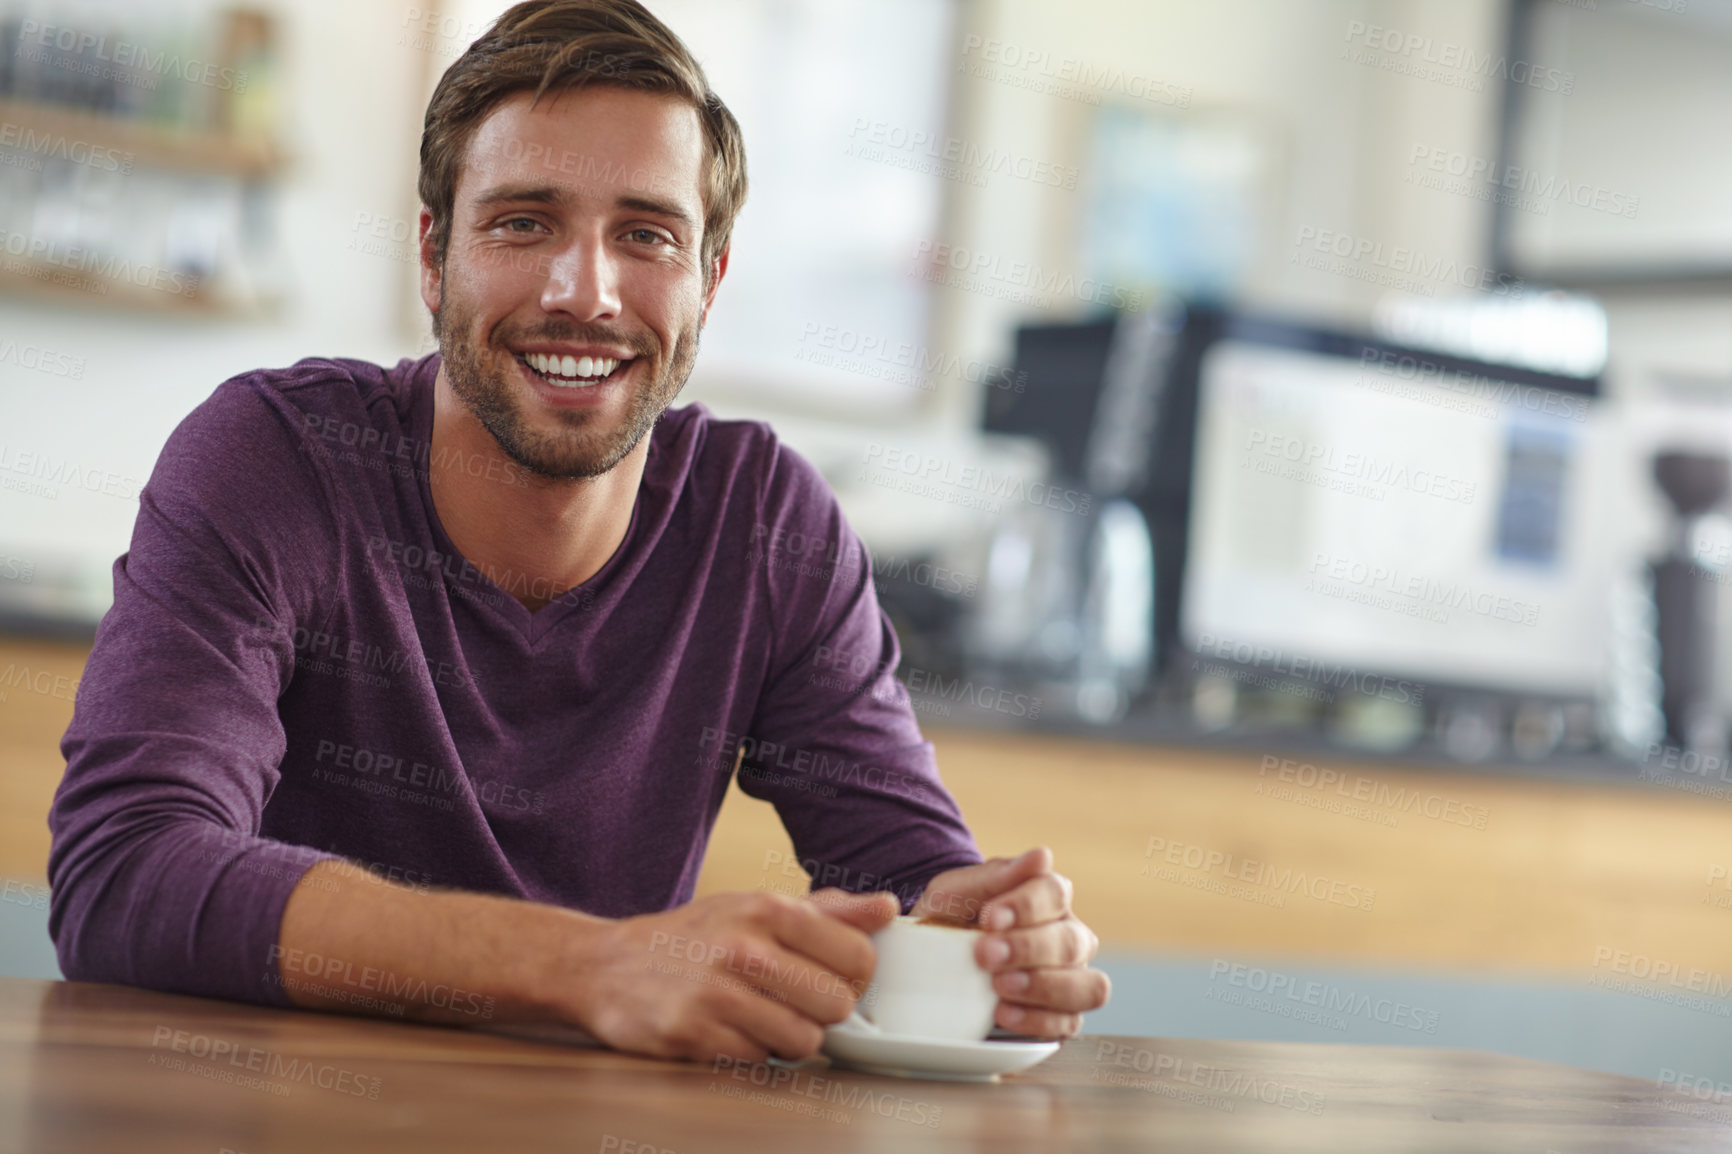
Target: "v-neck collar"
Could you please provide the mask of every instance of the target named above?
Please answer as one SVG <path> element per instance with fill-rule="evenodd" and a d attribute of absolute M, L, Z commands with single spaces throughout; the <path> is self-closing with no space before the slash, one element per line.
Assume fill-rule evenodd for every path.
<path fill-rule="evenodd" d="M 572 611 L 592 603 L 602 586 L 630 549 L 639 523 L 644 485 L 641 479 L 627 529 L 613 555 L 588 580 L 571 588 L 533 612 L 469 562 L 480 588 L 497 593 L 496 597 L 466 599 L 480 611 L 490 613 L 506 622 L 534 648 Z M 411 376 L 411 416 L 416 440 L 428 448 L 426 468 L 415 470 L 427 524 L 438 546 L 449 556 L 465 559 L 445 530 L 433 500 L 430 481 L 433 458 L 433 427 L 435 382 L 440 360 L 438 354 L 431 354 L 423 364 L 421 372 Z M 645 477 L 655 456 L 653 439 L 645 466 Z"/>

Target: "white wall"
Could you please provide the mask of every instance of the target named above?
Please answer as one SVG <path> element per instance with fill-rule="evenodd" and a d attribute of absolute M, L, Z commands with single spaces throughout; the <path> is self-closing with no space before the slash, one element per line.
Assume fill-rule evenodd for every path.
<path fill-rule="evenodd" d="M 407 35 L 408 6 L 324 0 L 269 0 L 284 35 L 285 143 L 294 160 L 281 186 L 279 220 L 292 291 L 283 315 L 267 324 L 177 319 L 0 297 L 0 342 L 11 339 L 85 358 L 83 379 L 70 380 L 21 367 L 10 357 L 0 368 L 0 454 L 36 453 L 120 477 L 114 489 L 135 494 L 174 425 L 225 378 L 257 367 L 285 365 L 308 355 L 346 355 L 390 362 L 415 350 L 402 325 L 402 261 L 354 248 L 357 214 L 413 218 L 413 184 L 421 111 L 414 98 L 430 56 Z M 108 565 L 128 544 L 138 502 L 62 484 L 55 499 L 0 490 L 0 558 L 17 557 L 35 567 L 34 589 L 14 584 L 5 592 L 49 594 L 63 576 L 74 583 L 78 604 L 103 609 L 111 593 Z"/>
<path fill-rule="evenodd" d="M 294 292 L 283 317 L 263 324 L 175 321 L 0 298 L 0 339 L 20 338 L 86 358 L 85 379 L 70 381 L 0 362 L 0 444 L 6 453 L 41 452 L 140 482 L 174 423 L 228 375 L 309 355 L 351 355 L 389 362 L 425 347 L 406 323 L 411 247 L 356 229 L 363 214 L 406 237 L 416 209 L 413 186 L 420 119 L 431 82 L 503 3 L 474 0 L 448 6 L 455 18 L 425 31 L 412 4 L 272 0 L 286 33 L 287 143 L 297 159 L 283 184 L 280 217 Z M 1353 21 L 1413 31 L 1485 52 L 1498 49 L 1506 20 L 1502 0 L 963 0 L 961 31 L 1188 88 L 1192 113 L 1233 115 L 1265 128 L 1277 160 L 1263 232 L 1247 290 L 1248 303 L 1272 310 L 1366 326 L 1379 287 L 1299 266 L 1291 260 L 1301 229 L 1328 229 L 1468 265 L 1485 261 L 1489 218 L 1483 202 L 1408 185 L 1410 153 L 1418 145 L 1496 156 L 1497 85 L 1477 93 L 1344 60 Z M 1639 391 L 1660 372 L 1732 380 L 1732 302 L 1722 295 L 1612 300 L 1613 392 Z M 0 573 L 10 555 L 33 561 L 42 575 L 68 561 L 98 608 L 108 595 L 108 562 L 125 547 L 137 503 L 68 489 L 52 500 L 0 490 Z M 943 239 L 999 257 L 1063 269 L 1071 259 L 1077 194 L 1024 181 L 995 180 L 982 190 L 952 181 Z M 765 403 L 696 384 L 687 393 L 731 414 L 772 416 L 797 445 L 838 470 L 857 460 L 863 439 L 887 435 L 981 452 L 969 436 L 981 398 L 971 385 L 946 386 L 913 417 L 886 413 L 876 428 L 870 415 L 843 427 L 776 412 Z M 977 147 L 1075 162 L 1088 107 L 993 81 L 954 75 L 954 135 Z M 977 293 L 940 289 L 931 344 L 961 357 L 1003 362 L 1023 308 Z M 845 493 L 860 517 L 893 532 L 912 524 L 929 534 L 949 531 L 933 510 L 878 509 Z M 1633 472 L 1617 522 L 1635 538 L 1654 533 L 1654 504 Z"/>

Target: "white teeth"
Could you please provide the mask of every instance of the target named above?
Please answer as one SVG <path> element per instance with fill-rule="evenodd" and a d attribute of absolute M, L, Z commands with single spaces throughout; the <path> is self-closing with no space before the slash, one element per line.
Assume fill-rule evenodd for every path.
<path fill-rule="evenodd" d="M 620 360 L 613 358 L 564 356 L 534 352 L 524 354 L 524 360 L 534 369 L 557 384 L 586 385 L 611 375 L 620 365 Z"/>

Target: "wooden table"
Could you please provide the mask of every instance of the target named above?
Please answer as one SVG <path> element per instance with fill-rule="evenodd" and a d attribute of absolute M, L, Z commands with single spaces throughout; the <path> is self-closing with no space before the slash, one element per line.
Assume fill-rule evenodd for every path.
<path fill-rule="evenodd" d="M 989 1085 L 905 1080 L 838 1071 L 818 1062 L 797 1069 L 663 1062 L 494 1034 L 255 1007 L 95 984 L 0 980 L 0 1149 L 11 1151 L 235 1152 L 590 1152 L 622 1154 L 989 1150 L 1251 1151 L 1456 1151 L 1725 1150 L 1732 1141 L 1732 1100 L 1720 1106 L 1631 1079 L 1516 1058 L 1436 1049 L 1083 1037 L 1032 1071 Z"/>

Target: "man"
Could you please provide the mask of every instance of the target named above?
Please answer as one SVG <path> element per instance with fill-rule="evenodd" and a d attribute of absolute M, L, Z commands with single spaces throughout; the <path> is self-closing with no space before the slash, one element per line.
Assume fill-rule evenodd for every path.
<path fill-rule="evenodd" d="M 624 1049 L 671 1057 L 803 1058 L 853 1006 L 874 965 L 868 934 L 903 909 L 977 921 L 1007 1029 L 1063 1037 L 1107 997 L 1093 935 L 1070 913 L 1070 887 L 1044 849 L 983 864 L 892 676 L 899 654 L 855 538 L 818 474 L 758 423 L 718 421 L 700 406 L 672 410 L 729 260 L 728 235 L 747 188 L 740 130 L 681 43 L 634 0 L 534 0 L 514 7 L 443 76 L 429 106 L 421 148 L 421 284 L 441 353 L 388 370 L 354 361 L 310 360 L 229 380 L 172 435 L 154 472 L 62 746 L 69 764 L 52 813 L 52 931 L 67 975 L 227 997 L 457 1021 L 558 1021 Z M 767 893 L 691 899 L 706 840 L 734 770 L 744 790 L 775 804 L 804 865 L 839 885 L 802 899 Z M 778 541 L 833 541 L 838 563 L 820 575 L 778 562 Z"/>

